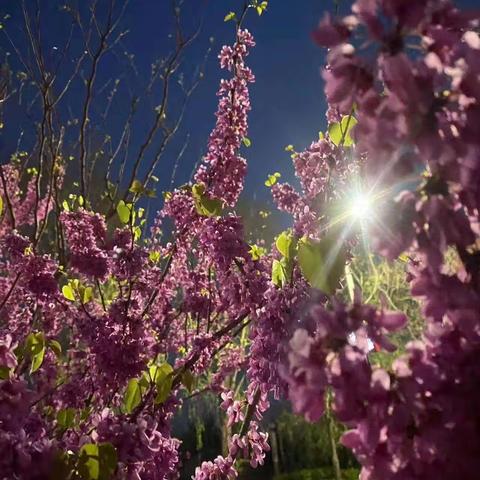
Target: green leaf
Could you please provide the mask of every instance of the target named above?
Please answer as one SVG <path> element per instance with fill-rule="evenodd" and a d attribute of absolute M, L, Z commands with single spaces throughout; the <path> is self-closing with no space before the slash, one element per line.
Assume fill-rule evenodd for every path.
<path fill-rule="evenodd" d="M 344 272 L 345 266 L 345 255 L 341 240 L 337 236 L 330 234 L 318 242 L 314 242 L 304 238 L 298 243 L 298 259 L 301 270 L 304 276 L 313 287 L 321 290 L 326 293 L 331 294 L 335 291 Z"/>
<path fill-rule="evenodd" d="M 277 287 L 281 287 L 287 283 L 287 277 L 285 267 L 283 262 L 276 259 L 274 259 L 272 263 L 272 270 L 271 277 L 272 281 Z"/>
<path fill-rule="evenodd" d="M 4 380 L 9 378 L 10 376 L 10 368 L 9 368 L 5 366 L 0 366 L 0 380 Z"/>
<path fill-rule="evenodd" d="M 70 208 L 68 203 L 67 200 L 64 200 L 62 203 L 63 209 L 68 212 L 70 211 Z"/>
<path fill-rule="evenodd" d="M 56 356 L 57 358 L 61 357 L 62 353 L 62 349 L 61 345 L 57 340 L 51 339 L 48 342 L 48 346 L 49 346 Z"/>
<path fill-rule="evenodd" d="M 158 251 L 151 251 L 149 254 L 149 260 L 154 263 L 158 263 L 161 257 L 161 253 Z"/>
<path fill-rule="evenodd" d="M 130 192 L 137 194 L 142 194 L 144 191 L 144 187 L 140 181 L 135 179 L 132 183 L 131 187 L 129 189 Z"/>
<path fill-rule="evenodd" d="M 271 187 L 277 183 L 277 181 L 281 176 L 282 175 L 278 172 L 275 173 L 270 175 L 269 175 L 266 181 L 265 182 L 265 186 L 270 187 Z"/>
<path fill-rule="evenodd" d="M 192 188 L 192 195 L 194 199 L 196 210 L 199 215 L 206 216 L 221 216 L 223 203 L 218 199 L 213 199 L 209 197 L 205 194 L 205 186 L 202 184 L 195 184 Z"/>
<path fill-rule="evenodd" d="M 247 137 L 243 137 L 242 141 L 243 143 L 246 147 L 250 147 L 251 145 L 251 140 Z"/>
<path fill-rule="evenodd" d="M 157 394 L 154 401 L 155 404 L 163 403 L 169 396 L 171 391 L 173 380 L 173 368 L 167 363 L 158 366 L 156 365 L 150 367 L 149 371 L 152 381 L 156 384 Z"/>
<path fill-rule="evenodd" d="M 224 22 L 228 22 L 229 21 L 234 20 L 236 19 L 236 15 L 235 12 L 229 12 L 224 18 Z"/>
<path fill-rule="evenodd" d="M 65 298 L 71 301 L 75 301 L 75 297 L 74 292 L 70 285 L 64 285 L 62 288 L 62 293 Z"/>
<path fill-rule="evenodd" d="M 262 247 L 260 247 L 256 245 L 252 245 L 249 251 L 249 253 L 254 261 L 258 260 L 263 256 L 266 254 L 266 249 Z"/>
<path fill-rule="evenodd" d="M 142 393 L 140 384 L 138 379 L 133 379 L 129 380 L 124 396 L 123 403 L 123 409 L 125 413 L 130 414 L 140 403 L 142 399 Z"/>
<path fill-rule="evenodd" d="M 0 215 L 2 214 L 3 210 L 3 199 L 0 195 Z"/>
<path fill-rule="evenodd" d="M 335 121 L 335 123 L 330 124 L 328 128 L 328 132 L 330 140 L 337 146 L 338 146 L 341 140 L 342 136 L 341 128 L 339 123 Z"/>
<path fill-rule="evenodd" d="M 83 480 L 109 480 L 115 471 L 117 466 L 117 453 L 115 447 L 109 443 L 102 443 L 98 444 L 86 444 L 81 447 L 79 454 L 79 472 Z"/>
<path fill-rule="evenodd" d="M 131 204 L 127 204 L 122 200 L 120 200 L 116 208 L 117 214 L 119 218 L 122 223 L 127 224 L 130 222 L 131 212 L 132 207 Z"/>
<path fill-rule="evenodd" d="M 340 123 L 337 122 L 329 125 L 328 132 L 331 140 L 337 147 L 341 144 L 343 138 L 343 146 L 348 147 L 353 146 L 353 140 L 351 136 L 351 130 L 358 122 L 352 115 L 348 115 L 343 117 Z"/>
<path fill-rule="evenodd" d="M 288 230 L 286 230 L 279 235 L 276 240 L 276 246 L 278 250 L 282 255 L 288 259 L 293 258 L 295 251 L 295 241 L 293 237 L 292 232 Z"/>
<path fill-rule="evenodd" d="M 266 10 L 268 5 L 268 1 L 263 1 L 260 3 L 255 5 L 256 10 L 258 15 L 260 16 Z"/>
<path fill-rule="evenodd" d="M 41 366 L 43 362 L 45 353 L 45 338 L 42 332 L 35 333 L 37 334 L 32 333 L 27 336 L 26 343 L 26 351 L 31 359 L 31 364 L 30 373 L 33 373 L 38 370 Z"/>
<path fill-rule="evenodd" d="M 62 430 L 66 430 L 73 427 L 75 424 L 76 415 L 76 411 L 73 407 L 60 410 L 57 414 L 57 424 Z"/>
<path fill-rule="evenodd" d="M 139 226 L 135 226 L 133 229 L 134 239 L 134 241 L 138 241 L 140 239 L 142 232 L 140 227 Z"/>
<path fill-rule="evenodd" d="M 82 303 L 85 304 L 86 304 L 92 300 L 93 296 L 93 288 L 91 287 L 88 287 L 84 288 L 82 296 Z"/>

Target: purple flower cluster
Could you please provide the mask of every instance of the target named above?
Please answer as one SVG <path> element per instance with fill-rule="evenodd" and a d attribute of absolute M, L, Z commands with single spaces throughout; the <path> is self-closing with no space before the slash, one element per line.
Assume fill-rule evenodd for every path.
<path fill-rule="evenodd" d="M 106 230 L 104 219 L 98 214 L 94 214 L 81 209 L 75 212 L 63 212 L 61 218 L 70 252 L 70 264 L 80 273 L 100 279 L 102 279 L 108 274 L 108 255 L 105 250 L 106 234 Z"/>
<path fill-rule="evenodd" d="M 237 154 L 244 137 L 247 135 L 247 114 L 251 107 L 248 88 L 248 84 L 254 81 L 254 77 L 249 67 L 245 65 L 244 61 L 249 49 L 255 45 L 252 35 L 246 30 L 237 30 L 237 40 L 233 47 L 224 46 L 219 56 L 221 66 L 234 74 L 230 80 L 222 80 L 218 94 L 220 98 L 216 115 L 217 119 L 216 125 L 210 136 L 208 150 L 204 160 L 204 164 L 198 170 L 195 177 L 196 181 L 205 185 L 208 192 L 212 197 L 220 199 L 230 206 L 234 206 L 241 192 L 246 172 L 246 161 Z"/>
<path fill-rule="evenodd" d="M 95 440 L 111 442 L 116 449 L 119 461 L 116 479 L 166 480 L 173 477 L 179 460 L 178 453 L 179 441 L 166 436 L 162 433 L 157 420 L 149 415 L 138 416 L 134 422 L 123 420 L 114 415 L 108 410 L 104 410 L 97 420 Z"/>
<path fill-rule="evenodd" d="M 357 153 L 363 159 L 367 175 L 379 189 L 399 191 L 407 184 L 416 185 L 383 205 L 382 223 L 371 228 L 375 246 L 382 255 L 393 259 L 406 250 L 412 260 L 409 273 L 413 295 L 421 298 L 426 325 L 423 339 L 407 345 L 407 354 L 394 362 L 392 370 L 373 369 L 368 362 L 368 337 L 388 350 L 382 331 L 401 327 L 401 316 L 381 315 L 361 305 L 349 309 L 319 305 L 310 314 L 312 326 L 296 332 L 292 340 L 290 359 L 290 394 L 297 410 L 313 420 L 323 414 L 325 389 L 332 388 L 334 411 L 352 429 L 343 436 L 342 442 L 354 451 L 362 466 L 361 480 L 376 479 L 409 480 L 413 478 L 473 479 L 478 477 L 480 443 L 475 427 L 480 422 L 476 406 L 480 399 L 478 357 L 480 350 L 479 309 L 480 302 L 479 221 L 479 136 L 472 134 L 473 125 L 480 112 L 479 96 L 480 40 L 475 30 L 480 22 L 478 16 L 462 13 L 447 1 L 398 2 L 359 0 L 353 4 L 351 16 L 338 20 L 326 16 L 313 38 L 330 49 L 324 78 L 331 111 L 350 116 L 354 108 L 358 123 L 354 129 Z M 446 268 L 447 255 L 456 252 L 457 268 Z M 352 44 L 355 35 L 367 36 L 361 42 Z M 355 342 L 348 336 L 355 331 Z"/>

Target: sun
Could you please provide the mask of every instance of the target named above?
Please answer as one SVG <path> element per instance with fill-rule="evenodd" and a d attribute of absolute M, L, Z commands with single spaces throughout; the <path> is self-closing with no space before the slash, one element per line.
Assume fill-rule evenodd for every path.
<path fill-rule="evenodd" d="M 363 221 L 367 219 L 372 216 L 373 210 L 373 204 L 374 198 L 370 194 L 362 192 L 357 192 L 351 200 L 350 203 L 348 212 L 350 217 L 356 220 Z"/>

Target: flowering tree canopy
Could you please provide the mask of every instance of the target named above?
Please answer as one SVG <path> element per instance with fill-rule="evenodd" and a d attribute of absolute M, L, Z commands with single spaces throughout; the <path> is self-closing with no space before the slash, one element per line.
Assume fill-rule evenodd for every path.
<path fill-rule="evenodd" d="M 228 453 L 197 466 L 194 479 L 236 479 L 236 460 L 247 457 L 253 468 L 263 463 L 270 444 L 261 422 L 272 398 L 290 399 L 295 411 L 311 421 L 318 420 L 330 404 L 334 415 L 349 428 L 341 439 L 361 463 L 361 480 L 476 479 L 480 468 L 480 227 L 480 57 L 479 16 L 461 12 L 448 1 L 357 0 L 346 18 L 326 16 L 313 34 L 314 42 L 329 49 L 324 75 L 329 130 L 301 153 L 289 146 L 300 190 L 271 176 L 266 180 L 278 209 L 292 216 L 292 228 L 278 234 L 271 248 L 247 243 L 242 218 L 235 212 L 247 170 L 249 87 L 256 80 L 246 61 L 255 41 L 243 22 L 251 9 L 263 14 L 268 2 L 249 3 L 242 12 L 224 17 L 236 25 L 234 43 L 221 49 L 218 60 L 227 78 L 220 82 L 216 120 L 205 155 L 189 183 L 164 194 L 164 205 L 149 226 L 139 202 L 151 191 L 134 175 L 125 194 L 116 193 L 114 209 L 101 212 L 89 198 L 84 169 L 77 194 L 63 199 L 64 165 L 60 150 L 26 178 L 18 159 L 1 166 L 0 285 L 0 478 L 13 479 L 176 479 L 180 468 L 179 441 L 172 434 L 172 420 L 187 398 L 209 390 L 218 396 L 229 426 Z M 410 322 L 405 313 L 370 305 L 348 272 L 361 240 L 365 228 L 376 253 L 388 259 L 404 258 L 412 295 L 422 304 L 425 332 L 385 369 L 371 361 L 371 350 L 395 351 L 390 335 Z M 245 378 L 236 389 L 226 379 L 237 371 L 245 371 Z M 360 194 L 376 205 L 367 215 Z M 448 268 L 447 257 L 454 257 L 453 268 Z"/>

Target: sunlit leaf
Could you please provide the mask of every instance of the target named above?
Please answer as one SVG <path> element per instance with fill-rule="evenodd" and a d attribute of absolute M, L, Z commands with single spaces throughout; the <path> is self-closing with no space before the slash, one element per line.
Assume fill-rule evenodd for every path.
<path fill-rule="evenodd" d="M 343 117 L 340 123 L 336 122 L 329 125 L 328 131 L 330 139 L 337 147 L 341 144 L 346 147 L 349 147 L 353 145 L 353 140 L 351 136 L 351 131 L 354 126 L 358 123 L 356 119 L 351 115 Z"/>
<path fill-rule="evenodd" d="M 269 175 L 266 181 L 265 182 L 265 186 L 270 187 L 271 187 L 277 183 L 277 181 L 281 176 L 282 175 L 278 172 L 275 173 L 270 175 Z"/>
<path fill-rule="evenodd" d="M 134 378 L 129 380 L 124 396 L 123 403 L 123 410 L 128 414 L 130 413 L 140 404 L 142 397 L 141 387 L 139 383 L 139 380 Z"/>
<path fill-rule="evenodd" d="M 266 249 L 262 247 L 260 247 L 256 245 L 252 245 L 249 251 L 249 253 L 254 261 L 258 260 L 263 256 L 266 254 Z"/>
<path fill-rule="evenodd" d="M 278 287 L 285 285 L 287 281 L 287 277 L 286 273 L 285 268 L 281 261 L 274 259 L 272 263 L 272 268 L 271 279 L 274 285 Z"/>
<path fill-rule="evenodd" d="M 150 367 L 150 376 L 155 384 L 156 385 L 157 393 L 154 403 L 163 403 L 167 399 L 170 394 L 172 386 L 173 378 L 173 368 L 167 363 L 158 366 L 156 365 Z"/>
<path fill-rule="evenodd" d="M 93 291 L 92 287 L 86 287 L 83 291 L 82 299 L 82 303 L 85 304 L 92 300 L 93 296 Z"/>
<path fill-rule="evenodd" d="M 45 335 L 41 332 L 36 333 L 32 333 L 27 336 L 25 347 L 26 347 L 26 352 L 31 359 L 31 364 L 30 373 L 36 372 L 41 366 L 43 362 L 45 353 Z"/>
<path fill-rule="evenodd" d="M 62 288 L 62 293 L 65 298 L 71 301 L 75 301 L 75 297 L 74 292 L 71 286 L 69 285 L 64 285 Z"/>
<path fill-rule="evenodd" d="M 295 242 L 291 231 L 286 230 L 279 235 L 276 240 L 276 246 L 278 250 L 282 255 L 288 259 L 292 258 L 294 255 L 295 246 Z"/>
<path fill-rule="evenodd" d="M 116 210 L 119 218 L 122 223 L 127 224 L 129 223 L 131 214 L 131 210 L 132 206 L 130 204 L 126 204 L 123 200 L 120 200 L 117 206 Z"/>
<path fill-rule="evenodd" d="M 338 237 L 334 235 L 329 235 L 318 242 L 314 242 L 304 238 L 298 243 L 298 259 L 301 270 L 304 276 L 312 286 L 326 293 L 332 294 L 338 286 L 340 280 L 344 272 L 345 266 L 345 255 L 342 243 Z"/>
<path fill-rule="evenodd" d="M 158 263 L 161 257 L 161 253 L 158 251 L 151 251 L 149 254 L 149 260 L 154 263 Z"/>
<path fill-rule="evenodd" d="M 222 212 L 222 204 L 221 200 L 208 197 L 205 193 L 205 186 L 202 184 L 195 184 L 192 188 L 192 195 L 194 199 L 196 210 L 199 215 L 206 216 L 220 216 Z"/>
<path fill-rule="evenodd" d="M 137 194 L 142 194 L 144 191 L 144 187 L 140 181 L 138 180 L 134 180 L 132 183 L 132 184 L 129 189 L 130 192 Z"/>
<path fill-rule="evenodd" d="M 246 147 L 250 147 L 251 145 L 251 140 L 247 137 L 243 137 L 242 141 L 243 143 Z"/>
<path fill-rule="evenodd" d="M 117 453 L 115 447 L 109 443 L 102 443 L 98 444 L 86 444 L 81 447 L 79 454 L 79 472 L 83 480 L 109 480 L 112 476 L 117 466 Z"/>
<path fill-rule="evenodd" d="M 229 21 L 234 20 L 236 19 L 236 15 L 235 12 L 229 12 L 224 18 L 224 22 L 228 22 Z"/>

